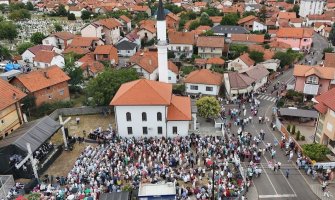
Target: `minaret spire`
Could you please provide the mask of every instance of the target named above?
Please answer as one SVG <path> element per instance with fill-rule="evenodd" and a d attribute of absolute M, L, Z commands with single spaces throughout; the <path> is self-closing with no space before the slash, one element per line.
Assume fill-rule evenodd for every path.
<path fill-rule="evenodd" d="M 159 21 L 163 21 L 165 20 L 165 16 L 163 4 L 162 0 L 159 0 L 157 15 L 157 20 Z"/>
<path fill-rule="evenodd" d="M 167 57 L 168 59 L 167 48 L 166 28 L 166 23 L 164 9 L 162 0 L 159 0 L 159 3 L 157 13 L 157 41 L 158 59 L 158 67 L 159 81 L 162 82 L 168 83 L 168 62 Z"/>

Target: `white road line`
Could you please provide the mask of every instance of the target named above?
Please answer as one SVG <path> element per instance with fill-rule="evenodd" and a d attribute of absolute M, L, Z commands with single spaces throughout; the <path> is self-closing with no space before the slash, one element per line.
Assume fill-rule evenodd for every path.
<path fill-rule="evenodd" d="M 293 188 L 292 186 L 286 177 L 286 175 L 285 177 L 282 171 L 283 170 L 280 170 L 281 173 L 284 177 L 289 186 L 295 195 L 296 195 L 296 193 Z"/>
<path fill-rule="evenodd" d="M 278 194 L 278 193 L 275 188 L 274 185 L 270 179 L 268 173 L 266 172 L 266 168 L 265 170 L 262 164 L 261 166 L 263 170 L 261 171 L 264 171 L 270 183 L 276 194 L 277 196 Z M 265 156 L 263 157 L 267 160 Z"/>
<path fill-rule="evenodd" d="M 259 197 L 260 199 L 265 198 L 286 198 L 293 197 L 297 197 L 297 195 L 295 194 L 279 194 L 275 195 L 259 195 Z"/>
<path fill-rule="evenodd" d="M 268 100 L 272 97 L 268 96 L 266 96 L 268 97 L 264 100 Z"/>
<path fill-rule="evenodd" d="M 261 95 L 260 94 L 259 99 L 261 99 L 265 96 L 263 95 Z"/>
<path fill-rule="evenodd" d="M 272 97 L 270 101 L 275 102 L 276 98 L 274 97 Z"/>

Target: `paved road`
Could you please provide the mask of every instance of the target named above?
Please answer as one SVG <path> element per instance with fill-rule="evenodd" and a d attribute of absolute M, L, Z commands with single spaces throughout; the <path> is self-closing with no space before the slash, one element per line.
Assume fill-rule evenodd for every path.
<path fill-rule="evenodd" d="M 263 172 L 261 176 L 253 179 L 254 188 L 256 187 L 259 199 L 264 199 L 285 200 L 292 199 L 315 200 L 319 199 L 313 192 L 308 184 L 308 180 L 304 177 L 293 162 L 289 162 L 283 151 L 279 147 L 275 147 L 277 153 L 273 161 L 271 157 L 270 153 L 266 153 L 262 158 L 260 166 Z M 245 130 L 253 134 L 254 135 L 259 133 L 262 128 L 266 134 L 264 142 L 260 143 L 259 147 L 264 148 L 266 143 L 273 143 L 275 137 L 279 142 L 281 135 L 273 131 L 269 126 L 269 124 L 258 124 L 258 118 L 254 118 L 253 123 L 246 125 Z M 258 116 L 268 116 L 271 120 L 272 110 L 274 104 L 276 93 L 271 94 L 272 87 L 277 81 L 274 81 L 269 87 L 268 92 L 257 97 L 261 103 Z M 292 77 L 292 69 L 290 69 L 280 76 L 279 76 L 277 80 L 284 83 L 289 82 Z M 268 161 L 274 162 L 279 160 L 282 164 L 282 169 L 278 172 L 272 171 L 268 166 Z M 289 178 L 284 177 L 286 169 L 290 169 L 290 173 Z M 247 116 L 250 116 L 250 109 L 247 109 Z M 233 126 L 232 131 L 236 131 L 237 128 Z M 242 164 L 246 166 L 247 162 Z"/>
<path fill-rule="evenodd" d="M 329 43 L 326 38 L 316 33 L 313 36 L 313 46 L 311 50 L 311 53 L 309 54 L 305 57 L 307 61 L 309 64 L 308 60 L 309 61 L 311 61 L 310 64 L 313 65 L 320 64 L 322 61 L 323 53 L 323 49 L 329 47 Z"/>

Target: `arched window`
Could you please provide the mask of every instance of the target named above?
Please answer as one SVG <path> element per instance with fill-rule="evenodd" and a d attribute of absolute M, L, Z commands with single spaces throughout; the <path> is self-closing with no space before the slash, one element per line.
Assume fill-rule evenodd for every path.
<path fill-rule="evenodd" d="M 146 112 L 142 112 L 142 121 L 147 121 L 147 116 Z"/>
<path fill-rule="evenodd" d="M 126 119 L 127 121 L 131 121 L 131 114 L 132 113 L 128 112 L 126 114 Z"/>
<path fill-rule="evenodd" d="M 163 113 L 159 112 L 157 114 L 157 121 L 162 121 L 162 114 Z"/>

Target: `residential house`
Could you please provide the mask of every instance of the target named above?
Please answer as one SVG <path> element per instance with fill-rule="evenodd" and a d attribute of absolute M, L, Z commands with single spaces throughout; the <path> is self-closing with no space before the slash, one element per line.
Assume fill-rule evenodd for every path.
<path fill-rule="evenodd" d="M 206 8 L 207 6 L 207 2 L 194 2 L 193 8 L 193 12 L 200 12 L 201 10 Z"/>
<path fill-rule="evenodd" d="M 297 18 L 296 13 L 297 12 L 279 12 L 277 16 L 277 20 L 276 25 L 278 27 L 282 27 L 283 23 L 287 24 L 285 26 L 285 27 L 287 26 L 290 20 L 295 19 Z"/>
<path fill-rule="evenodd" d="M 147 13 L 148 16 L 151 16 L 152 15 L 151 10 L 152 9 L 148 6 L 144 5 L 134 5 L 129 7 L 129 11 L 133 14 L 142 13 Z"/>
<path fill-rule="evenodd" d="M 315 142 L 325 145 L 335 154 L 335 100 L 334 102 L 335 96 L 335 88 L 332 89 L 320 95 L 315 97 L 314 101 L 317 105 L 314 105 L 315 110 L 317 110 L 319 114 L 315 131 L 315 139 L 314 137 Z"/>
<path fill-rule="evenodd" d="M 15 130 L 20 127 L 20 125 L 24 123 L 23 115 L 21 109 L 21 105 L 20 101 L 27 95 L 14 86 L 10 84 L 6 81 L 0 79 L 0 140 L 7 136 Z"/>
<path fill-rule="evenodd" d="M 95 60 L 94 55 L 93 53 L 88 53 L 75 62 L 76 67 L 80 67 L 81 68 L 83 72 L 83 76 L 86 78 L 92 77 L 96 77 L 99 73 L 103 72 L 105 68 L 103 64 L 100 62 Z"/>
<path fill-rule="evenodd" d="M 100 45 L 95 48 L 94 53 L 93 52 L 96 61 L 103 61 L 108 63 L 112 65 L 117 65 L 119 61 L 118 55 L 118 51 L 114 46 L 110 45 Z"/>
<path fill-rule="evenodd" d="M 325 1 L 323 0 L 300 0 L 299 11 L 299 16 L 302 17 L 306 17 L 307 15 L 322 14 L 325 5 Z"/>
<path fill-rule="evenodd" d="M 180 32 L 170 31 L 168 34 L 169 43 L 168 48 L 168 50 L 173 52 L 176 58 L 180 58 L 181 56 L 185 56 L 185 58 L 191 58 L 193 54 L 193 47 L 195 44 L 195 34 L 191 32 Z"/>
<path fill-rule="evenodd" d="M 209 58 L 205 60 L 205 67 L 206 69 L 210 69 L 213 67 L 211 66 L 221 67 L 223 68 L 225 64 L 225 60 L 221 58 L 217 57 L 212 57 L 214 58 Z"/>
<path fill-rule="evenodd" d="M 171 2 L 175 5 L 179 7 L 181 7 L 183 0 L 172 0 Z"/>
<path fill-rule="evenodd" d="M 137 48 L 137 44 L 136 44 L 132 42 L 126 41 L 128 40 L 124 40 L 120 42 L 116 45 L 117 50 L 117 54 L 122 57 L 129 57 L 133 56 L 136 52 Z"/>
<path fill-rule="evenodd" d="M 86 37 L 76 36 L 72 41 L 69 47 L 78 47 L 91 50 L 92 52 L 98 46 L 106 44 L 99 38 L 97 37 Z"/>
<path fill-rule="evenodd" d="M 119 18 L 120 23 L 121 21 L 122 28 L 121 28 L 123 32 L 127 32 L 126 33 L 130 32 L 132 28 L 131 23 L 131 19 L 130 19 L 126 16 L 125 15 L 121 15 Z"/>
<path fill-rule="evenodd" d="M 255 61 L 254 61 L 250 58 L 248 53 L 245 53 L 243 54 L 234 60 L 228 63 L 228 70 L 242 71 L 244 71 L 249 68 L 255 64 Z"/>
<path fill-rule="evenodd" d="M 254 80 L 252 84 L 253 88 L 253 91 L 256 91 L 267 83 L 268 79 L 269 72 L 265 67 L 261 66 L 257 65 L 259 66 L 253 66 L 249 68 L 245 71 L 242 73 L 244 74 L 250 78 Z"/>
<path fill-rule="evenodd" d="M 59 49 L 63 50 L 67 48 L 70 43 L 71 45 L 72 40 L 75 36 L 75 35 L 69 32 L 55 32 L 44 39 L 42 40 L 42 44 L 45 45 L 51 45 Z"/>
<path fill-rule="evenodd" d="M 33 65 L 38 68 L 47 68 L 51 66 L 55 65 L 61 68 L 63 68 L 65 65 L 65 60 L 63 56 L 53 51 L 48 51 L 42 50 L 37 52 L 33 60 Z"/>
<path fill-rule="evenodd" d="M 231 37 L 231 43 L 244 44 L 260 44 L 264 43 L 264 35 L 254 34 L 232 34 Z"/>
<path fill-rule="evenodd" d="M 87 10 L 84 8 L 79 7 L 81 6 L 76 5 L 74 6 L 69 6 L 68 9 L 68 13 L 70 14 L 74 14 L 76 18 L 80 18 L 82 14 L 82 10 L 83 11 Z"/>
<path fill-rule="evenodd" d="M 135 69 L 139 74 L 142 77 L 149 80 L 157 80 L 158 78 L 158 58 L 157 51 L 140 51 L 130 58 L 129 62 L 131 63 L 131 67 Z M 177 83 L 177 82 L 179 78 L 179 70 L 177 66 L 171 61 L 168 61 L 168 79 L 169 83 Z"/>
<path fill-rule="evenodd" d="M 285 43 L 283 42 L 273 41 L 269 43 L 270 49 L 274 50 L 275 51 L 286 51 L 291 48 L 292 48 L 290 44 Z"/>
<path fill-rule="evenodd" d="M 157 33 L 156 26 L 156 21 L 154 20 L 142 20 L 140 23 L 139 31 L 137 33 L 142 41 L 143 40 L 149 41 L 156 37 L 156 31 Z"/>
<path fill-rule="evenodd" d="M 122 27 L 121 23 L 117 20 L 113 18 L 109 18 L 107 19 L 103 19 L 93 22 L 82 29 L 81 32 L 82 37 L 97 37 L 101 39 L 107 44 L 116 44 L 119 40 L 121 37 L 120 31 Z"/>
<path fill-rule="evenodd" d="M 280 66 L 280 60 L 278 59 L 268 59 L 270 60 L 266 60 L 257 64 L 256 67 L 259 66 L 260 66 L 272 71 L 277 71 Z"/>
<path fill-rule="evenodd" d="M 26 51 L 25 50 L 21 56 L 23 61 L 24 60 L 26 62 L 33 63 L 34 59 L 35 55 L 36 57 L 37 52 L 44 50 L 47 51 L 57 51 L 58 53 L 62 52 L 60 50 L 50 45 L 35 45 L 35 46 L 28 48 Z"/>
<path fill-rule="evenodd" d="M 265 31 L 267 30 L 267 26 L 264 24 L 260 22 L 258 18 L 252 15 L 250 15 L 248 16 L 243 18 L 238 21 L 238 25 L 243 26 L 246 30 L 251 31 Z"/>
<path fill-rule="evenodd" d="M 295 85 L 294 89 L 295 91 L 304 93 L 307 96 L 315 96 L 323 93 L 327 91 L 335 86 L 335 68 L 331 67 L 307 66 L 309 65 L 295 65 L 294 68 L 293 74 L 295 78 Z"/>
<path fill-rule="evenodd" d="M 248 29 L 247 31 L 244 27 L 239 26 L 235 26 L 221 25 L 217 25 L 212 28 L 212 30 L 214 33 L 214 35 L 223 36 L 226 38 L 231 38 L 231 35 L 234 34 L 244 34 L 248 33 Z"/>
<path fill-rule="evenodd" d="M 133 137 L 137 138 L 142 137 L 173 137 L 182 136 L 184 137 L 188 135 L 190 121 L 192 120 L 191 109 L 191 101 L 189 97 L 176 96 L 172 94 L 172 86 L 171 84 L 141 79 L 122 84 L 118 91 L 115 95 L 110 104 L 114 108 L 116 127 L 118 134 L 122 137 Z"/>
<path fill-rule="evenodd" d="M 239 98 L 245 97 L 254 90 L 252 84 L 254 83 L 254 79 L 251 78 L 246 75 L 238 73 L 239 72 L 228 72 L 223 74 L 224 80 L 223 80 L 225 87 L 225 91 L 227 99 L 231 100 L 235 100 Z"/>
<path fill-rule="evenodd" d="M 324 23 L 330 25 L 334 23 L 335 17 L 334 15 L 329 15 L 324 14 L 320 15 L 308 15 L 305 20 L 304 25 L 307 26 L 312 26 L 313 24 L 320 23 Z"/>
<path fill-rule="evenodd" d="M 180 18 L 175 14 L 171 12 L 169 13 L 165 16 L 167 27 L 167 29 L 170 29 L 177 30 L 179 25 Z"/>
<path fill-rule="evenodd" d="M 63 55 L 69 54 L 72 53 L 79 55 L 84 55 L 91 52 L 89 49 L 90 48 L 80 47 L 75 47 L 71 46 L 67 48 L 63 51 Z"/>
<path fill-rule="evenodd" d="M 294 18 L 289 20 L 289 25 L 292 27 L 301 28 L 303 24 L 303 19 L 301 18 Z"/>
<path fill-rule="evenodd" d="M 221 57 L 225 46 L 225 42 L 223 37 L 213 36 L 199 36 L 197 40 L 197 44 L 196 45 L 198 48 L 198 55 L 202 58 Z"/>
<path fill-rule="evenodd" d="M 293 50 L 297 50 L 309 52 L 313 41 L 312 37 L 314 33 L 313 29 L 303 28 L 279 28 L 279 29 L 276 35 L 277 35 L 277 41 L 279 42 L 283 42 L 290 45 L 291 46 Z"/>
<path fill-rule="evenodd" d="M 68 82 L 70 79 L 58 66 L 52 66 L 47 68 L 29 72 L 29 73 L 20 75 L 11 80 L 11 84 L 16 86 L 29 95 L 34 96 L 35 100 L 35 105 L 38 106 L 42 105 L 44 103 L 52 103 L 58 101 L 65 101 L 70 100 L 70 97 L 67 80 Z"/>
<path fill-rule="evenodd" d="M 325 57 L 323 65 L 325 67 L 330 67 L 335 68 L 335 53 L 325 53 Z"/>
<path fill-rule="evenodd" d="M 136 44 L 137 48 L 136 46 L 137 50 L 141 48 L 141 40 L 139 36 L 135 31 L 131 31 L 133 32 L 129 33 L 119 41 L 119 43 L 123 41 L 128 41 L 133 43 Z"/>
<path fill-rule="evenodd" d="M 220 25 L 220 24 L 222 20 L 222 16 L 210 16 L 211 21 L 213 22 L 213 26 L 215 26 Z"/>
<path fill-rule="evenodd" d="M 320 34 L 324 37 L 327 38 L 329 38 L 331 30 L 332 30 L 332 27 L 326 27 L 323 29 L 322 30 Z"/>
<path fill-rule="evenodd" d="M 184 79 L 186 93 L 188 94 L 199 95 L 197 94 L 206 95 L 216 96 L 219 94 L 221 85 L 222 85 L 223 79 L 223 78 L 222 74 L 212 71 L 208 69 L 201 69 L 199 70 L 193 71 Z"/>

